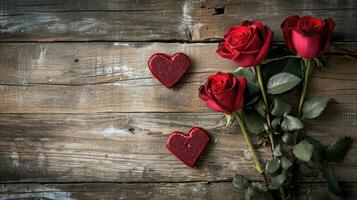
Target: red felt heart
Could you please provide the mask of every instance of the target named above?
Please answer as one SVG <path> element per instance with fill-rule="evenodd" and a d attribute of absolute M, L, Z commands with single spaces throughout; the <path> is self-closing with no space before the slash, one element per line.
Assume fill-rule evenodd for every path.
<path fill-rule="evenodd" d="M 155 53 L 157 54 L 152 55 L 148 62 L 148 65 L 151 72 L 162 84 L 168 88 L 172 88 L 188 71 L 191 65 L 190 61 L 188 57 L 188 56 L 183 53 L 177 53 L 175 54 L 171 57 L 169 57 L 164 54 L 160 53 Z"/>
<path fill-rule="evenodd" d="M 183 133 L 179 132 L 173 132 L 168 139 L 166 143 L 167 148 L 180 160 L 188 166 L 193 167 L 196 163 L 199 157 L 207 145 L 209 141 L 209 137 L 207 133 L 204 129 L 196 127 L 193 127 L 188 134 Z"/>

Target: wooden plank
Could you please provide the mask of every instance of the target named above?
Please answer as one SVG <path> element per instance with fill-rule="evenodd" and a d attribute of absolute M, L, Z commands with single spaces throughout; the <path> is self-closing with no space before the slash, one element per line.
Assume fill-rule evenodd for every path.
<path fill-rule="evenodd" d="M 1 85 L 0 92 L 0 113 L 77 113 L 100 112 L 205 112 L 210 111 L 197 96 L 197 89 L 206 79 L 209 74 L 218 71 L 233 71 L 235 67 L 230 61 L 220 58 L 215 54 L 216 44 L 169 44 L 159 43 L 149 44 L 145 43 L 140 45 L 123 43 L 94 43 L 82 44 L 53 43 L 49 44 L 0 44 L 1 65 L 0 70 L 0 81 Z M 353 100 L 357 95 L 355 86 L 357 70 L 355 66 L 357 49 L 355 43 L 345 43 L 341 44 L 335 44 L 327 54 L 328 66 L 323 72 L 317 72 L 313 74 L 311 91 L 313 95 L 327 95 L 335 99 L 341 106 L 345 106 L 353 112 L 356 104 Z M 181 82 L 176 89 L 170 90 L 164 87 L 150 74 L 146 63 L 151 54 L 155 52 L 167 52 L 171 54 L 178 51 L 184 51 L 191 57 L 193 64 L 192 70 Z"/>
<path fill-rule="evenodd" d="M 209 1 L 203 0 L 172 0 L 168 1 L 160 0 L 121 1 L 117 0 L 98 1 L 92 0 L 81 0 L 74 2 L 69 0 L 31 1 L 23 0 L 11 1 L 1 0 L 0 4 L 1 16 L 0 14 L 1 33 L 0 37 L 2 41 L 110 41 L 131 41 L 166 40 L 196 41 L 211 40 L 220 40 L 230 26 L 237 24 L 237 20 L 252 19 L 259 19 L 265 23 L 273 29 L 275 41 L 281 41 L 282 37 L 279 24 L 288 16 L 297 14 L 304 15 L 312 15 L 320 17 L 331 17 L 335 19 L 337 26 L 333 41 L 356 41 L 355 31 L 357 27 L 357 1 L 345 1 L 335 2 L 314 0 L 307 2 L 298 0 L 288 1 L 281 0 L 275 1 L 263 0 L 240 1 L 218 0 Z"/>
<path fill-rule="evenodd" d="M 3 56 L 1 60 L 3 64 L 1 70 L 6 76 L 1 75 L 0 82 L 4 84 L 3 88 L 4 99 L 10 99 L 17 98 L 21 101 L 29 97 L 25 94 L 19 94 L 17 89 L 22 88 L 34 95 L 40 95 L 35 98 L 45 105 L 52 104 L 54 109 L 50 108 L 53 112 L 62 112 L 90 112 L 98 109 L 102 112 L 115 112 L 128 106 L 135 109 L 134 112 L 157 111 L 170 111 L 208 110 L 197 97 L 197 89 L 207 76 L 207 73 L 217 71 L 217 60 L 220 60 L 219 64 L 224 64 L 219 70 L 234 70 L 231 63 L 218 57 L 215 53 L 215 44 L 207 45 L 198 44 L 192 45 L 183 44 L 137 43 L 112 43 L 70 44 L 64 43 L 62 44 L 3 44 L 1 50 Z M 166 89 L 153 78 L 147 67 L 147 61 L 153 52 L 164 52 L 173 53 L 177 51 L 184 51 L 190 55 L 194 65 L 189 75 L 184 80 L 177 89 L 173 90 Z M 20 112 L 47 112 L 48 108 L 36 110 L 23 107 Z M 142 102 L 144 96 L 155 97 L 149 102 Z M 62 99 L 67 97 L 69 101 L 79 98 L 70 104 Z M 1 111 L 13 112 L 2 106 Z M 208 57 L 205 59 L 198 59 L 202 54 Z M 74 104 L 83 104 L 77 101 L 84 101 L 83 105 L 78 107 Z M 88 100 L 95 104 L 89 107 Z M 162 107 L 158 109 L 152 109 L 152 107 Z M 34 109 L 37 103 L 33 102 Z M 184 99 L 179 96 L 186 96 Z M 133 92 L 128 92 L 129 88 Z M 177 99 L 176 103 L 172 99 Z M 42 96 L 43 91 L 46 95 Z M 42 91 L 34 91 L 39 89 Z M 15 85 L 25 86 L 20 87 Z"/>
<path fill-rule="evenodd" d="M 121 113 L 104 113 L 100 114 L 0 114 L 0 164 L 0 181 L 5 182 L 97 182 L 102 181 L 129 182 L 168 181 L 172 182 L 181 181 L 218 181 L 231 179 L 233 173 L 239 173 L 255 180 L 260 180 L 260 176 L 255 170 L 247 147 L 237 125 L 232 128 L 224 128 L 225 122 L 222 114 L 216 113 Z M 210 132 L 211 143 L 199 162 L 198 167 L 191 169 L 187 167 L 170 154 L 165 145 L 168 134 L 176 130 L 185 132 L 194 126 L 201 126 Z M 349 135 L 356 139 L 356 117 L 347 118 L 342 115 L 336 115 L 336 111 L 329 108 L 322 119 L 313 121 L 308 128 L 312 134 L 327 144 L 342 135 Z M 335 165 L 338 169 L 336 173 L 340 180 L 348 182 L 357 181 L 357 176 L 354 172 L 357 166 L 357 147 L 354 145 L 343 162 Z M 259 153 L 264 160 L 270 158 L 270 151 L 268 147 L 259 147 Z"/>
<path fill-rule="evenodd" d="M 151 0 L 138 2 L 113 0 L 109 1 L 78 1 L 74 3 L 70 0 L 34 1 L 11 1 L 1 0 L 2 14 L 0 22 L 2 26 L 0 30 L 3 41 L 15 40 L 28 41 L 65 41 L 112 40 L 132 41 L 155 40 L 186 40 L 190 37 L 189 26 L 190 22 L 186 18 L 193 10 L 183 10 L 183 8 L 192 9 L 192 3 L 181 1 L 166 1 L 162 0 L 158 1 Z"/>
<path fill-rule="evenodd" d="M 168 181 L 219 180 L 231 179 L 232 173 L 237 172 L 244 174 L 254 179 L 260 178 L 253 167 L 251 158 L 242 135 L 237 133 L 237 128 L 231 131 L 223 129 L 224 125 L 223 116 L 216 114 L 194 114 L 178 113 L 164 114 L 160 113 L 154 114 L 150 113 L 134 114 L 85 114 L 81 115 L 63 114 L 49 114 L 1 115 L 0 120 L 0 133 L 1 137 L 0 146 L 0 161 L 5 164 L 0 166 L 0 181 L 46 181 L 110 181 L 127 182 Z M 174 130 L 189 131 L 191 126 L 202 126 L 211 132 L 211 143 L 202 158 L 197 168 L 192 169 L 187 167 L 170 154 L 165 145 L 168 134 Z M 259 149 L 263 158 L 269 157 L 270 153 L 266 147 Z"/>
<path fill-rule="evenodd" d="M 286 17 L 293 15 L 298 15 L 302 16 L 306 15 L 310 15 L 323 18 L 333 18 L 336 23 L 336 28 L 333 37 L 333 41 L 357 41 L 353 33 L 357 26 L 357 2 L 349 2 L 345 1 L 341 2 L 321 1 L 316 0 L 308 1 L 292 0 L 288 1 L 280 0 L 276 1 L 262 0 L 264 1 L 256 0 L 245 1 L 243 0 L 234 1 L 208 0 L 203 0 L 200 5 L 201 9 L 194 13 L 193 18 L 199 18 L 198 22 L 193 24 L 193 31 L 192 38 L 197 40 L 217 38 L 222 39 L 229 27 L 236 24 L 238 20 L 257 19 L 261 21 L 272 29 L 274 33 L 274 40 L 279 41 L 284 41 L 280 28 L 281 24 Z M 217 14 L 217 9 L 221 9 L 224 8 L 224 14 Z"/>
<path fill-rule="evenodd" d="M 81 85 L 90 85 L 121 82 L 128 81 L 137 81 L 143 79 L 148 79 L 146 84 L 159 85 L 156 80 L 151 80 L 152 76 L 147 66 L 147 62 L 151 55 L 158 52 L 165 53 L 171 55 L 177 52 L 185 52 L 190 58 L 192 62 L 192 66 L 187 77 L 184 81 L 197 81 L 197 79 L 192 78 L 190 74 L 214 73 L 218 70 L 225 71 L 233 71 L 235 67 L 233 63 L 225 59 L 220 58 L 216 53 L 217 44 L 199 44 L 163 43 L 127 43 L 110 42 L 106 43 L 42 43 L 38 44 L 30 43 L 8 43 L 0 44 L 0 84 L 23 85 L 32 84 Z"/>
<path fill-rule="evenodd" d="M 0 185 L 0 195 L 2 200 L 19 199 L 59 199 L 74 200 L 81 199 L 85 200 L 100 199 L 116 200 L 117 199 L 168 199 L 172 198 L 177 199 L 223 199 L 230 200 L 243 199 L 244 195 L 243 191 L 234 188 L 230 182 L 209 183 L 205 182 L 194 182 L 192 183 L 157 183 L 135 184 L 100 183 L 56 184 L 12 184 Z M 312 188 L 310 199 L 325 199 L 334 200 L 341 199 L 328 192 L 326 184 L 315 183 Z M 354 183 L 344 184 L 343 188 L 348 196 L 344 199 L 352 199 L 357 195 L 356 184 Z M 309 184 L 301 184 L 297 190 L 297 199 L 301 200 L 305 199 L 306 189 Z M 266 199 L 261 195 L 258 194 L 255 199 L 261 200 Z"/>

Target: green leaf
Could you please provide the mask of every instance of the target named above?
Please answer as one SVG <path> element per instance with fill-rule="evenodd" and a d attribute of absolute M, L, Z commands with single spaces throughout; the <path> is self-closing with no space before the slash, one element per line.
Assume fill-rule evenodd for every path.
<path fill-rule="evenodd" d="M 314 146 L 314 150 L 319 152 L 319 154 L 324 154 L 325 152 L 324 153 L 325 149 L 325 146 L 319 141 L 311 136 L 307 135 L 305 135 L 305 140 L 309 142 L 310 144 Z"/>
<path fill-rule="evenodd" d="M 304 176 L 311 177 L 314 175 L 314 171 L 309 167 L 305 164 L 303 163 L 302 162 L 299 166 L 299 170 Z"/>
<path fill-rule="evenodd" d="M 281 156 L 282 154 L 281 149 L 281 145 L 280 144 L 276 146 L 273 151 L 273 155 L 276 156 Z"/>
<path fill-rule="evenodd" d="M 278 73 L 282 72 L 289 60 L 290 59 L 284 58 L 286 59 L 281 59 L 264 64 L 262 64 L 262 70 L 266 77 L 269 78 Z M 279 55 L 276 57 L 280 57 L 285 55 Z"/>
<path fill-rule="evenodd" d="M 299 77 L 302 77 L 301 59 L 302 58 L 290 58 L 282 71 L 283 72 L 287 72 L 291 74 L 295 75 Z"/>
<path fill-rule="evenodd" d="M 328 183 L 328 187 L 329 191 L 338 196 L 341 194 L 341 189 L 339 185 L 338 181 L 331 168 L 327 165 L 327 166 L 325 165 L 322 171 L 323 175 L 323 176 Z"/>
<path fill-rule="evenodd" d="M 269 189 L 277 189 L 285 182 L 286 178 L 286 174 L 284 173 L 281 174 L 273 177 L 271 177 L 271 183 L 269 187 L 271 188 Z"/>
<path fill-rule="evenodd" d="M 325 159 L 326 155 L 326 147 L 320 142 L 311 136 L 307 135 L 305 135 L 305 140 L 309 142 L 310 144 L 314 146 L 314 152 L 312 158 L 313 161 L 318 163 L 322 163 Z"/>
<path fill-rule="evenodd" d="M 234 72 L 233 74 L 238 77 L 245 77 L 247 80 L 249 82 L 256 85 L 258 87 L 259 87 L 258 82 L 254 74 L 254 71 L 252 69 L 244 67 L 238 67 Z"/>
<path fill-rule="evenodd" d="M 275 99 L 274 97 L 274 105 L 272 111 L 271 110 L 272 115 L 277 116 L 275 117 L 280 117 L 284 115 L 289 114 L 291 111 L 291 106 L 287 103 L 280 97 L 276 97 Z"/>
<path fill-rule="evenodd" d="M 254 196 L 254 191 L 252 187 L 248 187 L 245 191 L 245 200 L 253 200 Z"/>
<path fill-rule="evenodd" d="M 319 116 L 326 107 L 329 101 L 329 98 L 325 97 L 314 97 L 314 98 L 307 100 L 304 104 L 302 110 L 303 114 L 303 118 L 311 119 Z"/>
<path fill-rule="evenodd" d="M 337 140 L 332 144 L 328 146 L 327 151 L 328 160 L 330 161 L 337 162 L 343 160 L 343 159 L 347 153 L 351 146 L 353 141 L 351 137 L 342 137 Z"/>
<path fill-rule="evenodd" d="M 274 118 L 271 123 L 273 129 L 275 129 L 280 126 L 281 118 L 277 117 L 279 118 Z"/>
<path fill-rule="evenodd" d="M 296 144 L 295 143 L 295 139 L 294 135 L 288 132 L 285 132 L 283 136 L 282 137 L 282 141 L 287 144 L 290 145 Z"/>
<path fill-rule="evenodd" d="M 267 134 L 269 132 L 269 128 L 267 124 L 268 123 L 264 123 L 264 130 Z"/>
<path fill-rule="evenodd" d="M 302 122 L 297 118 L 290 115 L 286 115 L 288 116 L 285 116 L 282 123 L 281 122 L 281 126 L 282 130 L 287 131 L 292 131 L 302 129 L 304 127 Z"/>
<path fill-rule="evenodd" d="M 253 182 L 252 181 L 251 186 L 255 191 L 262 192 L 266 192 L 267 191 L 265 186 L 259 182 Z"/>
<path fill-rule="evenodd" d="M 225 114 L 226 120 L 226 127 L 227 127 L 231 126 L 235 119 L 235 117 L 236 116 L 232 115 Z"/>
<path fill-rule="evenodd" d="M 256 78 L 251 68 L 239 67 L 234 73 L 235 76 L 240 77 L 244 77 L 246 78 L 248 83 L 247 86 L 247 95 L 251 95 L 256 93 L 260 91 L 260 89 Z"/>
<path fill-rule="evenodd" d="M 289 169 L 292 165 L 292 163 L 288 158 L 284 157 L 282 157 L 281 160 L 281 165 L 284 170 L 285 170 Z"/>
<path fill-rule="evenodd" d="M 249 96 L 246 96 L 247 98 L 244 100 L 248 102 L 245 102 L 245 106 L 248 106 L 246 107 L 251 106 L 256 103 L 257 103 L 260 98 L 259 96 L 256 96 L 248 98 L 248 97 Z"/>
<path fill-rule="evenodd" d="M 274 160 L 270 160 L 266 165 L 266 171 L 272 174 L 273 173 L 279 170 L 280 168 L 280 160 L 278 159 L 272 159 Z"/>
<path fill-rule="evenodd" d="M 265 122 L 263 118 L 258 114 L 254 111 L 250 111 L 245 113 L 245 123 L 247 127 L 248 131 L 254 134 L 258 134 L 264 131 L 264 124 Z"/>
<path fill-rule="evenodd" d="M 301 80 L 302 79 L 292 74 L 284 72 L 282 72 L 271 77 L 268 82 L 267 86 L 268 90 L 268 93 L 273 94 L 280 94 L 288 91 L 292 89 L 298 84 L 299 84 Z"/>
<path fill-rule="evenodd" d="M 301 160 L 306 162 L 310 161 L 312 154 L 314 149 L 312 145 L 305 140 L 303 140 L 298 144 L 293 147 L 293 152 L 296 157 Z"/>
<path fill-rule="evenodd" d="M 259 115 L 265 119 L 266 117 L 265 105 L 264 104 L 262 100 L 260 100 L 254 105 L 254 109 L 258 114 L 259 112 Z"/>
<path fill-rule="evenodd" d="M 244 189 L 248 187 L 249 187 L 249 181 L 244 177 L 240 175 L 234 174 L 232 184 L 233 182 L 234 187 L 238 188 L 239 189 Z"/>

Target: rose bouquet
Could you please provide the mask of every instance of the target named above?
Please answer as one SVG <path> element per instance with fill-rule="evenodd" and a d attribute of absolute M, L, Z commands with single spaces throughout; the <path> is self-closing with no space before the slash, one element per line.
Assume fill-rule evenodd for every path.
<path fill-rule="evenodd" d="M 324 67 L 319 57 L 324 50 L 328 49 L 335 22 L 331 19 L 324 20 L 308 16 L 301 17 L 295 16 L 290 16 L 282 23 L 281 28 L 288 48 L 291 52 L 284 51 L 280 49 L 271 50 L 272 31 L 259 21 L 244 21 L 240 25 L 230 28 L 224 37 L 224 41 L 218 45 L 217 54 L 224 58 L 234 61 L 238 68 L 232 73 L 219 72 L 209 76 L 207 81 L 199 90 L 199 97 L 212 109 L 218 112 L 225 113 L 228 127 L 234 122 L 238 122 L 252 156 L 256 169 L 262 176 L 264 184 L 248 180 L 240 175 L 234 175 L 233 180 L 234 187 L 245 190 L 245 199 L 252 199 L 256 193 L 264 193 L 268 199 L 293 199 L 297 179 L 305 179 L 310 177 L 313 181 L 321 175 L 327 182 L 329 191 L 338 196 L 343 194 L 329 163 L 341 161 L 346 154 L 352 143 L 352 139 L 348 137 L 339 138 L 333 144 L 324 145 L 317 139 L 310 135 L 304 126 L 304 122 L 317 117 L 321 114 L 331 100 L 327 97 L 316 97 L 306 98 L 311 70 L 313 67 L 319 68 Z M 270 144 L 271 150 L 271 159 L 264 163 L 259 158 L 251 141 L 251 135 L 256 136 Z M 308 189 L 306 195 L 307 200 L 312 189 Z M 293 100 L 297 93 L 299 101 Z"/>

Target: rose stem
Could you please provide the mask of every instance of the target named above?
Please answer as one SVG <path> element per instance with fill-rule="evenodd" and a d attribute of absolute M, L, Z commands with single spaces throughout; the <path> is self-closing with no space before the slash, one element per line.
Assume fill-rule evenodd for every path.
<path fill-rule="evenodd" d="M 300 98 L 298 112 L 298 116 L 300 119 L 301 115 L 302 109 L 304 102 L 307 90 L 307 88 L 309 76 L 312 60 L 310 59 L 304 59 L 304 62 L 306 69 L 305 68 L 304 79 L 303 88 Z"/>
<path fill-rule="evenodd" d="M 235 113 L 235 116 L 243 133 L 245 139 L 251 153 L 255 164 L 255 166 L 258 172 L 263 175 L 264 181 L 265 183 L 268 188 L 268 183 L 264 170 L 263 170 L 260 162 L 258 158 L 254 148 L 252 144 L 249 136 L 247 132 L 244 124 L 242 119 L 240 115 L 242 115 L 243 114 L 241 110 L 237 112 L 239 113 Z"/>
<path fill-rule="evenodd" d="M 271 125 L 270 112 L 270 111 L 266 95 L 265 90 L 264 84 L 263 82 L 261 70 L 261 66 L 259 64 L 259 66 L 252 68 L 256 70 L 255 71 L 258 81 L 259 86 L 261 91 L 267 114 L 266 113 L 267 124 L 270 131 L 269 132 L 269 138 L 271 143 L 271 147 L 272 151 L 273 151 L 275 147 L 273 135 L 273 130 Z M 279 187 L 280 195 L 283 200 L 285 200 L 285 193 L 283 188 L 281 187 Z M 276 156 L 272 155 L 273 158 L 276 158 L 274 157 Z"/>
<path fill-rule="evenodd" d="M 262 63 L 262 64 L 266 64 L 271 62 L 280 60 L 288 58 L 299 58 L 295 55 L 289 55 L 281 57 L 277 58 L 274 58 L 266 60 L 263 62 Z"/>
<path fill-rule="evenodd" d="M 298 117 L 301 118 L 302 110 L 302 109 L 304 102 L 307 90 L 308 82 L 310 71 L 312 60 L 310 59 L 303 59 L 303 61 L 304 65 L 302 67 L 304 74 L 303 73 L 304 78 L 303 87 L 300 98 L 298 110 Z M 295 166 L 293 166 L 293 171 L 292 176 L 293 176 L 291 180 L 293 181 L 295 176 L 296 176 L 296 170 L 297 170 Z M 296 138 L 299 133 L 299 131 L 297 131 L 295 137 Z M 296 161 L 294 158 L 294 163 L 296 163 Z M 308 199 L 309 194 L 308 192 L 307 197 Z"/>
<path fill-rule="evenodd" d="M 265 107 L 267 114 L 266 113 L 267 124 L 270 131 L 269 132 L 269 137 L 271 144 L 271 148 L 273 151 L 275 147 L 273 135 L 273 130 L 271 124 L 269 107 L 265 91 L 264 83 L 263 82 L 261 70 L 261 66 L 258 66 L 253 68 L 256 74 L 258 82 L 261 92 Z M 274 156 L 273 157 L 274 159 Z"/>

